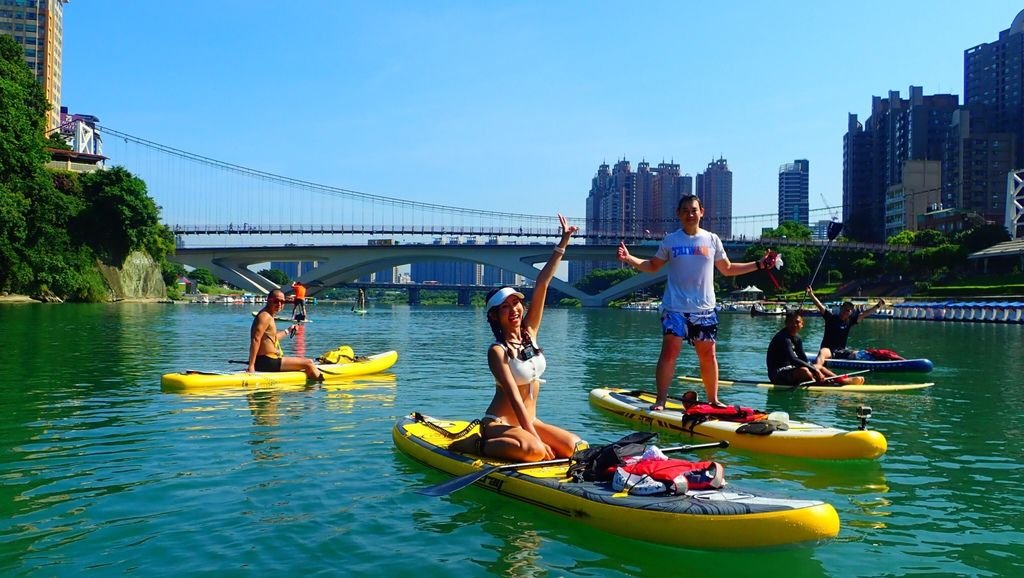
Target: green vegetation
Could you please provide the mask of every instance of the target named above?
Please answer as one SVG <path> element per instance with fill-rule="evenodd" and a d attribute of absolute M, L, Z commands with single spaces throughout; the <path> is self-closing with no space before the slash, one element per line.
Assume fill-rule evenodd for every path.
<path fill-rule="evenodd" d="M 615 269 L 598 269 L 592 271 L 574 284 L 575 287 L 587 293 L 593 294 L 604 290 L 636 275 L 639 273 L 631 268 L 626 267 Z"/>
<path fill-rule="evenodd" d="M 291 281 L 287 274 L 280 270 L 276 269 L 263 269 L 258 272 L 259 275 L 280 286 L 284 286 L 290 284 Z"/>
<path fill-rule="evenodd" d="M 821 252 L 813 247 L 779 246 L 772 245 L 773 239 L 808 240 L 812 239 L 812 232 L 810 228 L 794 222 L 784 222 L 779 227 L 764 234 L 760 243 L 753 244 L 738 262 L 755 261 L 761 259 L 769 248 L 780 252 L 783 256 L 783 268 L 771 271 L 773 275 L 783 288 L 799 288 L 809 281 Z M 767 292 L 771 292 L 774 287 L 769 278 L 767 272 L 753 274 L 762 279 L 760 287 Z"/>
<path fill-rule="evenodd" d="M 457 291 L 435 290 L 429 291 L 420 291 L 420 305 L 455 305 L 458 301 L 458 295 Z"/>
<path fill-rule="evenodd" d="M 1017 273 L 997 275 L 979 275 L 964 279 L 954 279 L 940 283 L 924 283 L 915 294 L 915 297 L 929 297 L 1016 296 L 1024 295 L 1024 274 Z"/>
<path fill-rule="evenodd" d="M 45 117 L 48 107 L 44 93 L 24 61 L 22 48 L 9 36 L 0 36 L 0 291 L 33 294 L 51 293 L 66 300 L 83 301 L 103 301 L 107 299 L 107 289 L 96 267 L 97 258 L 118 266 L 130 251 L 144 250 L 160 263 L 166 282 L 172 282 L 181 269 L 165 259 L 174 249 L 174 240 L 171 231 L 159 223 L 159 209 L 148 195 L 144 183 L 122 168 L 82 175 L 45 168 L 50 156 L 46 148 L 59 144 L 44 135 Z"/>
<path fill-rule="evenodd" d="M 218 285 L 218 281 L 211 271 L 205 268 L 197 268 L 187 274 L 187 277 L 191 280 L 195 281 L 197 285 L 201 290 L 203 286 L 214 286 Z"/>

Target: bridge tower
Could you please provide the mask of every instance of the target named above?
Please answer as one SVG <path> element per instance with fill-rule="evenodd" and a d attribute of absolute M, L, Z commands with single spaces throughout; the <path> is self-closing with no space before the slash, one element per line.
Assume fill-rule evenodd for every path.
<path fill-rule="evenodd" d="M 1024 238 L 1024 222 L 1021 221 L 1024 216 L 1024 169 L 1008 172 L 1006 211 L 1006 219 L 1005 226 L 1012 239 Z"/>

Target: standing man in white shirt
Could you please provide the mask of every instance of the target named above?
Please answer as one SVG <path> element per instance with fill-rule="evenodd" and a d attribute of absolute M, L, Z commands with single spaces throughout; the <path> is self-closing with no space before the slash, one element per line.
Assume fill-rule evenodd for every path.
<path fill-rule="evenodd" d="M 648 273 L 656 273 L 667 263 L 669 267 L 668 278 L 662 302 L 661 316 L 663 339 L 656 371 L 657 399 L 651 410 L 664 410 L 678 355 L 684 340 L 693 345 L 697 355 L 708 402 L 716 407 L 727 407 L 717 398 L 719 372 L 716 355 L 716 341 L 718 325 L 713 279 L 714 268 L 726 276 L 736 276 L 774 266 L 776 253 L 769 251 L 762 260 L 738 264 L 730 263 L 718 234 L 700 228 L 700 222 L 704 214 L 702 203 L 696 195 L 685 195 L 676 206 L 681 228 L 665 237 L 654 257 L 644 260 L 631 255 L 622 241 L 617 252 L 618 259 L 637 270 Z"/>

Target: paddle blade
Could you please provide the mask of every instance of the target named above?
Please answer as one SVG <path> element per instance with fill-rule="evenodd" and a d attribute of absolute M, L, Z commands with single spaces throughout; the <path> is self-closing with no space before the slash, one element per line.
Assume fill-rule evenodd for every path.
<path fill-rule="evenodd" d="M 478 480 L 498 470 L 501 466 L 490 466 L 480 470 L 452 479 L 440 484 L 417 490 L 416 493 L 423 495 L 437 497 L 448 495 L 473 484 Z"/>
<path fill-rule="evenodd" d="M 828 226 L 827 230 L 827 234 L 829 241 L 835 240 L 840 234 L 843 228 L 843 223 L 836 221 L 831 221 Z"/>

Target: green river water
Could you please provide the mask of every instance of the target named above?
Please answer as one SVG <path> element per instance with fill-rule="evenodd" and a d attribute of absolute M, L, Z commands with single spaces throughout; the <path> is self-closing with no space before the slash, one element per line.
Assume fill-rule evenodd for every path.
<path fill-rule="evenodd" d="M 935 361 L 934 388 L 918 392 L 870 396 L 769 392 L 751 386 L 724 389 L 726 402 L 789 412 L 794 418 L 854 429 L 856 406 L 867 403 L 875 409 L 871 426 L 887 435 L 889 452 L 878 461 L 828 462 L 719 450 L 701 456 L 722 462 L 732 487 L 783 496 L 825 500 L 835 506 L 843 523 L 839 538 L 828 543 L 761 550 L 703 551 L 665 547 L 621 538 L 473 486 L 444 498 L 422 497 L 413 490 L 447 479 L 395 451 L 389 434 L 396 418 L 415 410 L 442 418 L 479 418 L 495 389 L 484 358 L 491 336 L 481 309 L 448 307 L 371 308 L 367 315 L 353 315 L 346 306 L 315 305 L 301 335 L 285 342 L 286 351 L 314 356 L 341 343 L 353 343 L 358 354 L 397 349 L 401 359 L 388 375 L 288 392 L 182 394 L 161 392 L 160 374 L 191 368 L 228 369 L 227 359 L 244 359 L 251 318 L 249 306 L 120 304 L 116 305 L 0 305 L 0 412 L 0 576 L 676 576 L 698 572 L 703 576 L 1024 576 L 1024 475 L 1022 443 L 1024 326 L 869 319 L 852 330 L 852 346 L 889 348 Z M 653 367 L 660 340 L 656 313 L 549 309 L 540 337 L 550 364 L 540 398 L 541 416 L 599 444 L 619 438 L 634 427 L 588 405 L 587 392 L 597 386 L 653 387 Z M 718 349 L 723 378 L 762 377 L 764 348 L 780 321 L 735 314 L 723 315 Z M 811 348 L 820 340 L 821 321 L 810 318 L 804 337 Z M 678 373 L 695 373 L 693 350 L 685 350 Z M 689 439 L 662 434 L 661 443 L 671 445 Z"/>

